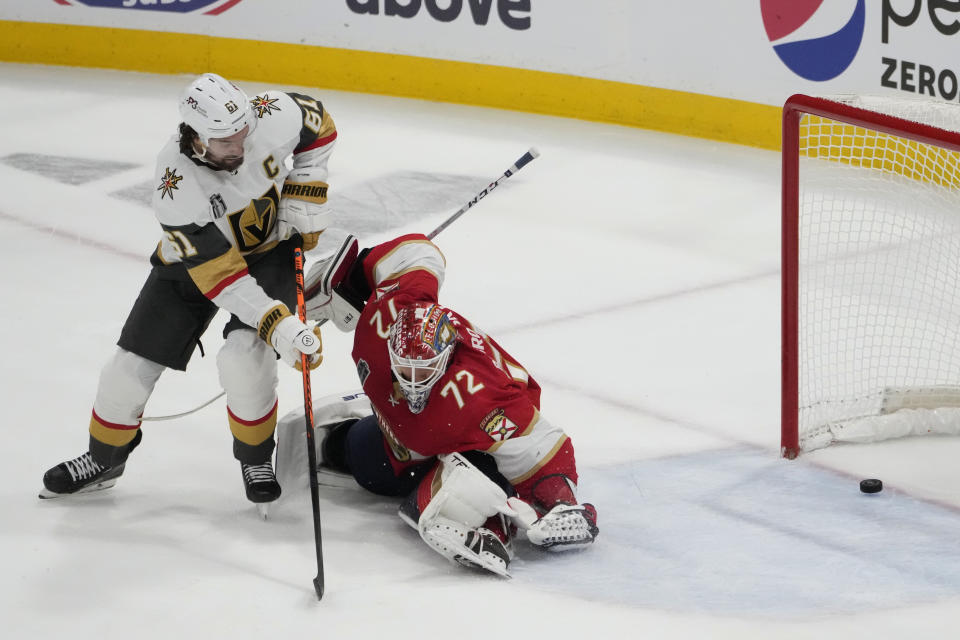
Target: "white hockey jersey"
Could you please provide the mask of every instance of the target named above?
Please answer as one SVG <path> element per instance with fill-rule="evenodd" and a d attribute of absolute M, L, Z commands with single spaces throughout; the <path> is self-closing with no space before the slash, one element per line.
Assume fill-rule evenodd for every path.
<path fill-rule="evenodd" d="M 244 162 L 235 172 L 216 170 L 199 160 L 180 153 L 179 136 L 171 138 L 159 155 L 156 168 L 156 188 L 151 202 L 164 235 L 150 261 L 155 265 L 183 264 L 190 277 L 204 295 L 252 327 L 257 327 L 264 313 L 279 302 L 269 298 L 248 273 L 245 257 L 271 250 L 281 239 L 277 232 L 278 209 L 286 178 L 293 167 L 316 167 L 313 183 L 291 188 L 313 190 L 312 200 L 320 204 L 326 201 L 326 165 L 337 135 L 334 123 L 319 101 L 304 95 L 271 90 L 255 95 L 251 102 L 258 118 L 257 125 L 244 142 Z"/>

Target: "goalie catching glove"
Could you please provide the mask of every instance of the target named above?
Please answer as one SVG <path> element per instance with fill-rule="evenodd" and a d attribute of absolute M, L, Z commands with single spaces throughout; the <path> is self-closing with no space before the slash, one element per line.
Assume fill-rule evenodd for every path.
<path fill-rule="evenodd" d="M 597 525 L 597 512 L 594 506 L 588 503 L 578 504 L 574 491 L 575 484 L 564 474 L 550 474 L 538 480 L 532 488 L 533 506 L 516 497 L 509 498 L 508 503 L 517 515 L 513 519 L 515 524 L 526 531 L 527 538 L 534 545 L 554 551 L 580 548 L 593 543 L 599 532 Z"/>
<path fill-rule="evenodd" d="M 284 362 L 298 370 L 302 370 L 302 363 L 301 356 L 306 355 L 311 369 L 315 369 L 322 361 L 322 343 L 319 326 L 310 328 L 290 313 L 283 304 L 272 307 L 263 317 L 259 325 L 258 336 L 272 346 Z"/>
<path fill-rule="evenodd" d="M 326 181 L 327 171 L 325 167 L 312 167 L 294 168 L 284 183 L 278 209 L 278 232 L 281 240 L 287 239 L 297 232 L 303 237 L 303 250 L 308 251 L 316 247 L 319 236 L 330 224 L 333 214 L 327 202 L 328 185 Z"/>

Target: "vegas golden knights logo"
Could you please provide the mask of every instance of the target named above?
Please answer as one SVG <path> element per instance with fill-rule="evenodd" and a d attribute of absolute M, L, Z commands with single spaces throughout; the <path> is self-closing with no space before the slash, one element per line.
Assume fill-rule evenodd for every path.
<path fill-rule="evenodd" d="M 260 198 L 253 199 L 244 209 L 233 212 L 227 216 L 236 241 L 238 250 L 242 252 L 248 252 L 252 251 L 262 244 L 269 236 L 277 220 L 277 212 L 279 197 L 275 184 L 271 186 Z"/>

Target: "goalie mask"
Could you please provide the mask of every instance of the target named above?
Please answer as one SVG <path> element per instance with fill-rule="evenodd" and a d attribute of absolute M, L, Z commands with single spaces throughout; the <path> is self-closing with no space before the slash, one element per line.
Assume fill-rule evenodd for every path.
<path fill-rule="evenodd" d="M 212 73 L 206 73 L 194 80 L 186 89 L 180 98 L 179 111 L 183 122 L 191 127 L 198 135 L 202 144 L 208 146 L 211 138 L 224 138 L 234 135 L 249 126 L 248 134 L 253 132 L 258 121 L 247 95 L 237 86 L 220 76 Z"/>
<path fill-rule="evenodd" d="M 457 331 L 451 322 L 448 310 L 437 305 L 420 304 L 408 306 L 401 309 L 390 331 L 388 347 L 392 371 L 412 413 L 420 413 L 425 406 L 432 386 L 442 377 L 446 370 L 457 339 Z"/>

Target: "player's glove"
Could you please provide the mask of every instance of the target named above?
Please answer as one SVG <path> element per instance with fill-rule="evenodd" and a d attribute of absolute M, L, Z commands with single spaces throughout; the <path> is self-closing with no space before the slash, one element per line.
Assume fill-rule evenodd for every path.
<path fill-rule="evenodd" d="M 315 369 L 322 361 L 322 343 L 319 327 L 310 328 L 293 315 L 288 315 L 277 322 L 270 337 L 270 343 L 280 356 L 283 361 L 299 370 L 302 370 L 301 355 L 307 354 L 310 369 Z"/>
<path fill-rule="evenodd" d="M 327 201 L 328 184 L 326 183 L 327 171 L 325 167 L 305 167 L 292 169 L 284 184 L 278 209 L 278 233 L 281 240 L 285 240 L 295 233 L 299 233 L 303 238 L 303 250 L 308 251 L 316 247 L 319 235 L 329 226 L 333 215 Z"/>
<path fill-rule="evenodd" d="M 550 474 L 539 479 L 533 486 L 530 492 L 532 496 L 533 506 L 516 497 L 509 498 L 508 502 L 517 515 L 512 518 L 515 524 L 526 531 L 528 540 L 535 545 L 553 550 L 558 550 L 583 547 L 593 542 L 598 534 L 596 509 L 592 504 L 586 503 L 578 504 L 574 491 L 574 483 L 564 474 Z"/>
<path fill-rule="evenodd" d="M 338 250 L 332 255 L 312 265 L 305 279 L 305 306 L 307 318 L 316 321 L 332 320 L 337 327 L 344 332 L 353 330 L 363 308 L 363 300 L 358 300 L 361 295 L 352 295 L 346 281 L 351 271 L 357 263 L 359 252 L 357 239 L 349 234 Z"/>

